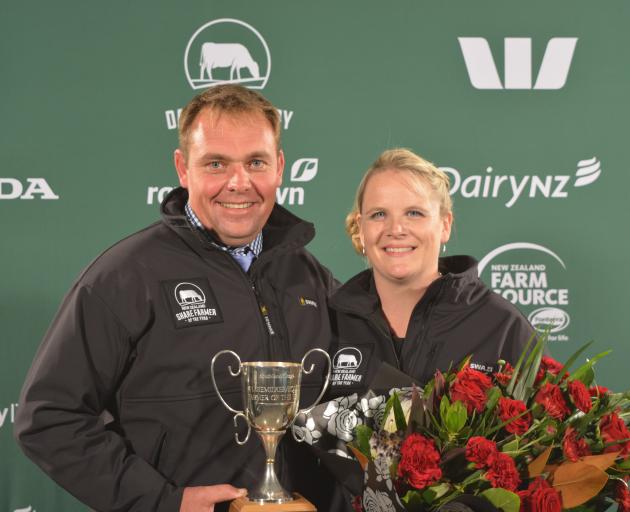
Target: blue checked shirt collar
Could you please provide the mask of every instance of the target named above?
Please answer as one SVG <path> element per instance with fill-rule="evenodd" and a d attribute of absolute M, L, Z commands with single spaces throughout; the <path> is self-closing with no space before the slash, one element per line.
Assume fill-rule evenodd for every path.
<path fill-rule="evenodd" d="M 248 249 L 252 251 L 255 257 L 258 257 L 262 250 L 263 242 L 262 231 L 255 237 L 253 241 L 246 245 L 238 247 L 230 247 L 217 243 L 203 225 L 192 209 L 188 202 L 185 206 L 185 212 L 191 224 L 197 228 L 206 238 L 212 245 L 228 253 L 233 256 L 235 254 L 243 254 Z"/>

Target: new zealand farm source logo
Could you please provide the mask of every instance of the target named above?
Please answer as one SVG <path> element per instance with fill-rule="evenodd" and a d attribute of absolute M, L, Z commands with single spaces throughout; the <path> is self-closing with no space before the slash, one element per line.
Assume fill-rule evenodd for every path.
<path fill-rule="evenodd" d="M 524 175 L 498 172 L 491 166 L 487 167 L 484 173 L 465 175 L 457 169 L 452 167 L 440 167 L 449 177 L 451 183 L 450 194 L 460 196 L 466 199 L 497 199 L 505 201 L 504 205 L 509 209 L 518 202 L 536 198 L 555 199 L 566 199 L 573 190 L 588 186 L 596 181 L 602 173 L 601 161 L 596 156 L 588 159 L 578 161 L 574 175 L 566 173 L 540 173 Z"/>
<path fill-rule="evenodd" d="M 187 80 L 193 89 L 204 89 L 215 85 L 227 83 L 237 83 L 252 89 L 263 89 L 269 79 L 271 68 L 271 58 L 268 46 L 260 33 L 252 26 L 242 21 L 235 19 L 224 18 L 211 21 L 199 28 L 190 39 L 185 50 L 184 63 Z"/>
<path fill-rule="evenodd" d="M 558 254 L 549 248 L 538 244 L 527 242 L 516 242 L 503 245 L 492 250 L 479 262 L 479 275 L 490 288 L 517 306 L 528 318 L 533 327 L 542 332 L 549 329 L 549 341 L 569 341 L 569 337 L 565 330 L 570 325 L 570 316 L 567 310 L 569 306 L 569 290 L 567 286 L 569 278 L 565 263 Z"/>

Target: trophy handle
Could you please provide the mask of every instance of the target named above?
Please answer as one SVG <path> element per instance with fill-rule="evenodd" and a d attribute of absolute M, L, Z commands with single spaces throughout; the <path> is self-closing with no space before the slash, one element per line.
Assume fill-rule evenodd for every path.
<path fill-rule="evenodd" d="M 251 431 L 251 427 L 246 415 L 242 412 L 238 412 L 233 418 L 234 426 L 238 428 L 238 418 L 240 417 L 244 418 L 247 425 L 247 433 L 244 439 L 242 440 L 239 439 L 238 432 L 235 432 L 234 437 L 235 435 L 235 440 L 238 445 L 242 445 L 246 444 L 249 438 Z"/>
<path fill-rule="evenodd" d="M 213 358 L 211 362 L 211 379 L 216 393 L 218 397 L 224 406 L 230 411 L 236 414 L 235 419 L 235 426 L 236 424 L 236 417 L 240 415 L 246 418 L 244 411 L 240 411 L 233 408 L 224 400 L 217 386 L 214 374 L 214 367 L 215 363 L 219 356 L 226 354 L 230 354 L 234 356 L 237 360 L 239 365 L 237 371 L 233 371 L 231 366 L 227 366 L 232 377 L 237 377 L 241 372 L 242 368 L 242 364 L 239 356 L 234 352 L 230 350 L 222 350 L 216 354 Z M 247 436 L 249 438 L 249 431 Z"/>
<path fill-rule="evenodd" d="M 315 365 L 312 363 L 308 369 L 305 368 L 305 361 L 311 353 L 318 352 L 322 353 L 325 357 L 327 362 L 327 373 L 323 387 L 320 393 L 316 399 L 309 407 L 299 410 L 291 423 L 291 426 L 299 414 L 308 414 L 322 399 L 328 387 L 331 374 L 331 369 L 332 365 L 331 360 L 327 352 L 319 348 L 314 348 L 307 352 L 302 359 L 301 364 L 301 371 L 308 376 L 313 370 Z M 298 442 L 301 442 L 305 439 L 303 434 L 297 434 L 295 429 L 292 429 L 294 439 Z"/>

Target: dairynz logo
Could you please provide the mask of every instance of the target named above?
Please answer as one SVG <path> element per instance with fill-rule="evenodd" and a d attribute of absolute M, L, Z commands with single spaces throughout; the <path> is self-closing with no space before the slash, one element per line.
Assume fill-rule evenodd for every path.
<path fill-rule="evenodd" d="M 534 327 L 541 332 L 549 329 L 549 341 L 569 341 L 569 336 L 565 331 L 570 323 L 570 316 L 566 309 L 569 305 L 568 277 L 564 261 L 552 250 L 541 245 L 527 242 L 516 242 L 503 245 L 492 250 L 478 263 L 479 274 L 494 291 L 519 307 Z"/>
<path fill-rule="evenodd" d="M 211 21 L 199 28 L 190 39 L 185 50 L 184 62 L 187 79 L 193 89 L 201 89 L 224 83 L 238 83 L 253 89 L 263 89 L 269 79 L 271 68 L 271 57 L 267 43 L 256 29 L 243 21 L 225 18 Z"/>
<path fill-rule="evenodd" d="M 501 197 L 507 199 L 505 206 L 510 209 L 521 198 L 535 198 L 539 197 L 551 199 L 567 198 L 571 189 L 590 185 L 598 179 L 602 172 L 601 161 L 594 157 L 589 159 L 581 160 L 577 163 L 577 169 L 574 175 L 566 174 L 540 174 L 519 176 L 510 174 L 495 174 L 493 167 L 487 167 L 485 175 L 479 174 L 470 175 L 463 178 L 459 170 L 451 167 L 441 167 L 439 168 L 449 175 L 451 183 L 450 194 L 454 195 L 458 193 L 464 198 L 497 198 Z"/>
<path fill-rule="evenodd" d="M 0 200 L 23 199 L 33 199 L 54 200 L 59 199 L 59 195 L 55 194 L 50 186 L 44 178 L 27 178 L 26 183 L 14 178 L 0 178 Z"/>
<path fill-rule="evenodd" d="M 507 89 L 516 90 L 532 90 L 532 38 L 510 37 L 504 39 L 504 80 L 502 84 L 488 41 L 481 37 L 459 37 L 458 39 L 472 86 L 478 89 L 495 90 Z M 533 89 L 538 90 L 554 90 L 561 89 L 565 86 L 578 38 L 574 37 L 554 37 L 548 41 Z"/>
<path fill-rule="evenodd" d="M 5 424 L 9 425 L 14 423 L 15 419 L 15 415 L 18 407 L 18 403 L 12 403 L 8 406 L 4 407 L 0 407 L 0 428 L 2 428 Z"/>
<path fill-rule="evenodd" d="M 305 183 L 313 180 L 317 176 L 319 162 L 317 158 L 302 158 L 295 161 L 292 165 L 290 171 L 290 181 L 293 183 Z M 279 187 L 276 192 L 276 200 L 279 205 L 303 205 L 305 198 L 305 189 L 301 186 L 288 186 L 284 187 Z"/>

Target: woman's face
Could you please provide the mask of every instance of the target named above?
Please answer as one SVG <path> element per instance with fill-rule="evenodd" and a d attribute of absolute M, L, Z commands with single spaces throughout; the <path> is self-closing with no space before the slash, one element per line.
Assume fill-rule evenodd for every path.
<path fill-rule="evenodd" d="M 414 179 L 407 171 L 387 170 L 377 173 L 370 178 L 365 189 L 359 217 L 359 232 L 366 254 L 375 274 L 375 278 L 401 283 L 412 282 L 429 283 L 437 276 L 440 245 L 449 240 L 452 217 L 451 212 L 444 217 L 440 217 L 440 205 L 435 193 L 426 181 Z"/>

